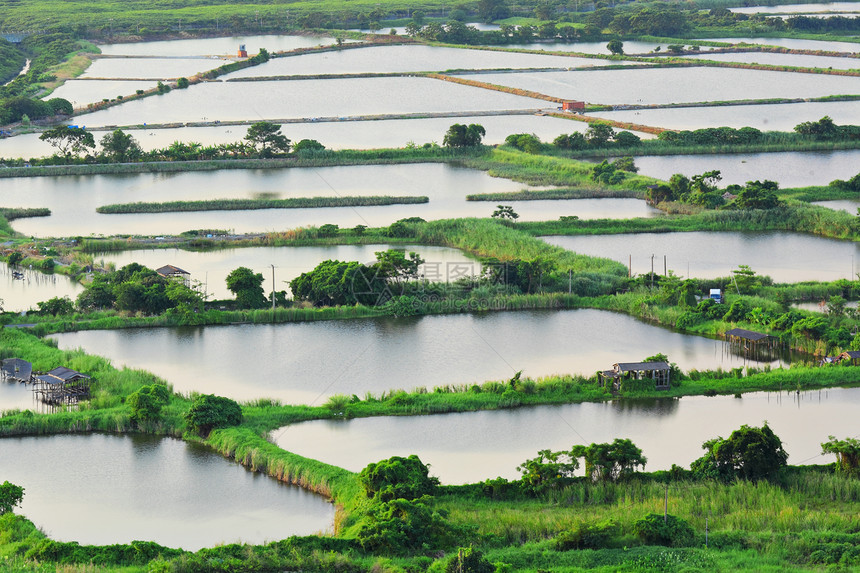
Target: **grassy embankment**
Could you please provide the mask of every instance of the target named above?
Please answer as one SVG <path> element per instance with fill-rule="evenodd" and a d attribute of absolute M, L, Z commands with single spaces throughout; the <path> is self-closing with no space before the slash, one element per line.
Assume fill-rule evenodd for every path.
<path fill-rule="evenodd" d="M 191 201 L 178 201 L 155 203 L 140 202 L 123 204 L 114 204 L 97 207 L 96 212 L 104 214 L 181 212 L 199 211 L 232 210 L 286 209 L 375 206 L 402 204 L 420 204 L 430 202 L 427 196 L 340 196 L 338 197 L 323 197 L 272 199 L 222 199 Z"/>

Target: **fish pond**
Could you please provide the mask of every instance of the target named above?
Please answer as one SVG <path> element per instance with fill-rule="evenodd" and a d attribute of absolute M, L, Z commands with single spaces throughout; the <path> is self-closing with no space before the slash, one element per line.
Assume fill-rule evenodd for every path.
<path fill-rule="evenodd" d="M 326 499 L 294 486 L 290 486 L 258 473 L 251 472 L 202 446 L 173 439 L 141 435 L 122 436 L 90 434 L 41 437 L 3 438 L 0 442 L 0 475 L 25 489 L 26 493 L 20 511 L 53 540 L 99 545 L 145 540 L 193 551 L 226 543 L 241 542 L 259 544 L 296 535 L 307 535 L 333 530 L 334 508 Z"/>
<path fill-rule="evenodd" d="M 748 265 L 759 275 L 768 275 L 777 283 L 791 283 L 805 281 L 830 281 L 852 277 L 855 258 L 860 263 L 860 244 L 810 235 L 782 232 L 687 232 L 683 233 L 640 233 L 609 235 L 543 237 L 547 242 L 581 254 L 607 257 L 627 265 L 631 259 L 633 275 L 650 273 L 652 266 L 656 273 L 663 274 L 665 255 L 668 269 L 683 277 L 709 278 L 726 277 L 740 265 Z"/>
<path fill-rule="evenodd" d="M 495 203 L 465 201 L 466 194 L 519 191 L 528 186 L 505 179 L 489 177 L 485 172 L 441 164 L 404 164 L 309 168 L 294 168 L 136 174 L 19 178 L 3 191 L 4 204 L 19 207 L 48 207 L 53 212 L 50 216 L 13 221 L 14 230 L 33 236 L 49 237 L 99 234 L 142 235 L 176 234 L 193 229 L 223 229 L 245 232 L 281 231 L 298 227 L 331 223 L 350 228 L 360 224 L 368 226 L 386 226 L 399 219 L 418 216 L 426 220 L 468 216 L 489 217 L 495 208 Z M 182 201 L 242 198 L 299 198 L 379 195 L 400 196 L 428 196 L 429 203 L 381 206 L 157 213 L 101 214 L 95 211 L 98 206 L 117 203 Z M 652 216 L 662 214 L 639 199 L 580 199 L 559 201 L 550 200 L 511 202 L 523 220 L 557 219 L 560 213 L 590 218 Z"/>
<path fill-rule="evenodd" d="M 244 401 L 267 397 L 292 403 L 321 404 L 334 394 L 358 395 L 449 384 L 469 384 L 508 379 L 518 370 L 531 377 L 570 373 L 589 376 L 618 362 L 641 360 L 662 352 L 684 370 L 725 368 L 763 364 L 730 354 L 723 341 L 683 334 L 641 322 L 627 315 L 591 309 L 559 311 L 494 312 L 402 318 L 361 319 L 304 323 L 86 331 L 52 335 L 62 349 L 80 348 L 110 358 L 114 365 L 145 369 L 171 382 L 177 391 L 213 393 Z"/>
<path fill-rule="evenodd" d="M 472 483 L 500 476 L 511 480 L 520 477 L 516 467 L 543 449 L 568 450 L 575 444 L 610 442 L 617 438 L 629 438 L 640 448 L 647 459 L 646 471 L 669 470 L 673 463 L 685 467 L 703 455 L 702 443 L 717 436 L 726 437 L 742 425 L 761 426 L 765 420 L 782 441 L 789 456 L 788 462 L 795 465 L 831 463 L 834 457 L 822 455 L 820 446 L 830 435 L 843 436 L 856 434 L 855 413 L 860 403 L 860 389 L 837 388 L 812 392 L 750 393 L 738 398 L 732 396 L 667 398 L 616 401 L 425 416 L 403 416 L 305 422 L 281 428 L 271 433 L 276 444 L 289 451 L 357 471 L 370 463 L 395 455 L 417 454 L 445 484 Z"/>

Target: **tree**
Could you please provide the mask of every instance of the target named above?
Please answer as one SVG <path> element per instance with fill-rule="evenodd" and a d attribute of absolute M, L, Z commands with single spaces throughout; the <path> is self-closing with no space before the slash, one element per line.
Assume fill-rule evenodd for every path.
<path fill-rule="evenodd" d="M 637 466 L 644 467 L 647 461 L 639 448 L 635 446 L 630 439 L 616 439 L 611 443 L 593 443 L 588 446 L 579 445 L 572 447 L 571 456 L 578 458 L 583 458 L 585 465 L 585 473 L 593 482 L 606 481 L 616 482 L 633 474 Z"/>
<path fill-rule="evenodd" d="M 630 147 L 635 147 L 641 145 L 641 138 L 638 136 L 628 131 L 621 131 L 616 133 L 613 137 L 614 140 L 618 146 L 623 148 Z"/>
<path fill-rule="evenodd" d="M 263 291 L 262 284 L 264 279 L 262 273 L 255 273 L 250 269 L 246 267 L 239 267 L 230 272 L 226 278 L 227 287 L 236 297 L 237 302 L 241 308 L 261 308 L 266 305 L 266 299 Z"/>
<path fill-rule="evenodd" d="M 579 150 L 585 148 L 588 144 L 583 134 L 578 132 L 576 132 L 569 134 L 562 134 L 554 139 L 553 144 L 561 149 Z"/>
<path fill-rule="evenodd" d="M 601 147 L 606 146 L 610 139 L 614 137 L 615 133 L 613 128 L 609 123 L 597 121 L 589 124 L 585 134 L 586 141 L 593 147 Z"/>
<path fill-rule="evenodd" d="M 67 100 L 63 98 L 52 98 L 47 101 L 53 111 L 54 115 L 72 115 L 74 111 L 73 105 Z"/>
<path fill-rule="evenodd" d="M 828 441 L 821 444 L 822 449 L 822 453 L 830 453 L 835 455 L 837 459 L 836 468 L 837 472 L 849 476 L 856 476 L 860 475 L 860 440 L 853 438 L 847 438 L 844 440 L 838 440 L 831 434 Z"/>
<path fill-rule="evenodd" d="M 383 502 L 398 499 L 412 500 L 427 495 L 433 495 L 439 484 L 438 478 L 429 476 L 429 468 L 415 454 L 407 457 L 396 456 L 368 465 L 360 472 L 358 477 L 367 497 Z"/>
<path fill-rule="evenodd" d="M 802 135 L 810 136 L 817 140 L 823 140 L 832 139 L 836 137 L 839 131 L 837 127 L 829 116 L 825 116 L 816 122 L 804 122 L 795 126 L 794 131 Z"/>
<path fill-rule="evenodd" d="M 389 283 L 393 282 L 398 283 L 410 280 L 416 280 L 418 277 L 418 269 L 425 261 L 416 252 L 410 252 L 407 257 L 406 251 L 390 249 L 385 251 L 375 252 L 377 261 L 372 267 L 376 272 L 376 276 L 384 279 Z"/>
<path fill-rule="evenodd" d="M 48 142 L 59 151 L 62 156 L 67 159 L 78 155 L 87 150 L 96 148 L 93 134 L 82 128 L 65 126 L 60 126 L 52 129 L 47 130 L 40 135 L 39 139 Z"/>
<path fill-rule="evenodd" d="M 754 290 L 761 286 L 761 279 L 756 276 L 756 272 L 747 265 L 739 265 L 737 269 L 732 270 L 732 272 L 737 289 L 742 293 L 749 294 Z"/>
<path fill-rule="evenodd" d="M 228 398 L 206 394 L 195 397 L 189 410 L 185 415 L 185 419 L 189 426 L 198 432 L 201 436 L 206 437 L 213 429 L 237 425 L 242 423 L 242 410 L 238 403 Z"/>
<path fill-rule="evenodd" d="M 72 314 L 74 311 L 74 305 L 70 299 L 67 297 L 54 297 L 46 301 L 42 301 L 37 303 L 39 310 L 42 314 L 49 314 L 55 316 Z"/>
<path fill-rule="evenodd" d="M 778 187 L 778 183 L 767 180 L 761 182 L 757 180 L 747 182 L 745 187 L 739 192 L 734 202 L 737 207 L 745 209 L 770 209 L 778 207 L 782 204 L 776 194 Z"/>
<path fill-rule="evenodd" d="M 372 268 L 357 262 L 346 262 L 335 260 L 325 260 L 311 271 L 304 273 L 290 281 L 290 287 L 296 300 L 306 300 L 317 306 L 352 305 L 357 303 L 372 305 L 385 302 L 387 289 L 385 282 Z"/>
<path fill-rule="evenodd" d="M 623 46 L 623 42 L 617 39 L 612 39 L 607 45 L 607 49 L 614 55 L 624 55 Z"/>
<path fill-rule="evenodd" d="M 521 133 L 508 135 L 505 140 L 506 144 L 531 154 L 536 154 L 540 152 L 541 148 L 541 141 L 536 135 L 532 134 Z"/>
<path fill-rule="evenodd" d="M 560 451 L 556 452 L 548 450 L 539 450 L 537 457 L 525 461 L 516 468 L 518 472 L 522 473 L 522 483 L 535 491 L 540 491 L 550 488 L 557 488 L 571 482 L 579 465 L 578 459 L 569 452 Z"/>
<path fill-rule="evenodd" d="M 783 447 L 781 441 L 773 432 L 766 423 L 760 428 L 743 425 L 726 439 L 719 437 L 705 442 L 702 446 L 706 454 L 691 464 L 692 471 L 700 477 L 713 478 L 729 481 L 735 479 L 742 479 L 754 481 L 773 479 L 782 467 L 786 465 L 788 456 Z"/>
<path fill-rule="evenodd" d="M 519 218 L 519 215 L 514 211 L 512 206 L 502 205 L 497 205 L 497 209 L 492 213 L 492 218 L 499 219 L 505 221 L 513 221 Z"/>
<path fill-rule="evenodd" d="M 112 132 L 103 136 L 100 142 L 102 149 L 102 155 L 111 161 L 117 163 L 123 163 L 136 160 L 140 158 L 143 152 L 139 144 L 134 137 L 117 128 Z"/>
<path fill-rule="evenodd" d="M 293 150 L 295 153 L 299 153 L 307 151 L 310 152 L 321 151 L 325 150 L 325 146 L 316 140 L 312 139 L 302 139 L 293 146 Z"/>
<path fill-rule="evenodd" d="M 248 129 L 245 139 L 261 157 L 270 157 L 277 153 L 288 153 L 290 150 L 290 140 L 285 137 L 281 132 L 281 126 L 270 122 L 261 121 L 252 124 Z"/>
<path fill-rule="evenodd" d="M 163 384 L 151 384 L 153 385 L 143 386 L 127 397 L 126 403 L 131 409 L 131 419 L 139 424 L 140 422 L 155 421 L 160 418 L 162 407 L 169 403 L 170 393 L 169 389 Z"/>
<path fill-rule="evenodd" d="M 443 145 L 447 147 L 474 147 L 480 145 L 483 137 L 486 133 L 485 128 L 478 124 L 471 124 L 467 126 L 462 124 L 454 124 L 450 126 L 443 139 Z"/>
<path fill-rule="evenodd" d="M 190 83 L 188 79 L 184 77 L 181 77 L 177 79 L 177 89 L 185 89 L 189 87 Z"/>
<path fill-rule="evenodd" d="M 4 482 L 0 487 L 0 515 L 1 515 L 11 512 L 16 506 L 20 505 L 23 498 L 24 488 L 20 487 L 5 480 Z"/>
<path fill-rule="evenodd" d="M 452 556 L 445 569 L 445 573 L 494 573 L 496 569 L 495 565 L 486 559 L 480 551 L 471 546 L 467 548 L 459 547 L 456 555 Z"/>

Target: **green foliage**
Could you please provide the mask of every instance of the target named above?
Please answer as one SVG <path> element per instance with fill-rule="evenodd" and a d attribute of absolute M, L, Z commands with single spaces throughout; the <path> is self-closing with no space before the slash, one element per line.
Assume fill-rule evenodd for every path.
<path fill-rule="evenodd" d="M 588 144 L 593 147 L 605 147 L 611 139 L 615 136 L 615 131 L 609 123 L 597 121 L 589 124 L 584 137 Z"/>
<path fill-rule="evenodd" d="M 160 417 L 162 408 L 169 403 L 170 393 L 168 387 L 163 384 L 152 384 L 140 388 L 128 396 L 125 403 L 131 408 L 131 419 L 137 423 L 157 421 Z"/>
<path fill-rule="evenodd" d="M 12 512 L 13 509 L 20 504 L 23 499 L 24 492 L 24 488 L 11 483 L 5 480 L 4 483 L 0 485 L 0 515 Z"/>
<path fill-rule="evenodd" d="M 527 460 L 517 467 L 517 471 L 523 474 L 521 480 L 523 484 L 533 491 L 538 492 L 553 488 L 558 488 L 571 483 L 579 466 L 579 461 L 571 452 L 544 450 L 540 450 L 536 458 Z"/>
<path fill-rule="evenodd" d="M 600 549 L 609 546 L 614 538 L 620 534 L 620 528 L 618 524 L 611 520 L 597 522 L 578 522 L 570 529 L 564 531 L 553 540 L 554 549 L 558 551 L 565 551 L 587 549 Z"/>
<path fill-rule="evenodd" d="M 54 297 L 46 301 L 38 302 L 37 304 L 40 313 L 53 316 L 62 315 L 68 315 L 74 313 L 74 303 L 66 296 L 64 297 Z"/>
<path fill-rule="evenodd" d="M 483 556 L 482 552 L 470 546 L 466 548 L 460 547 L 457 551 L 456 555 L 452 555 L 445 568 L 445 573 L 495 573 L 496 567 Z"/>
<path fill-rule="evenodd" d="M 72 103 L 67 100 L 63 98 L 52 98 L 46 101 L 50 105 L 54 115 L 71 115 L 74 113 L 74 109 Z"/>
<path fill-rule="evenodd" d="M 734 202 L 735 207 L 745 209 L 772 209 L 782 205 L 776 194 L 778 188 L 778 184 L 772 181 L 765 180 L 764 182 L 758 181 L 753 181 L 747 182 L 745 187 L 739 192 Z"/>
<path fill-rule="evenodd" d="M 373 503 L 361 521 L 357 533 L 357 539 L 364 550 L 385 555 L 401 555 L 417 552 L 431 551 L 452 546 L 457 538 L 456 532 L 445 520 L 447 513 L 434 509 L 432 496 L 425 496 L 413 499 L 398 498 L 387 501 Z"/>
<path fill-rule="evenodd" d="M 609 42 L 606 47 L 614 55 L 623 55 L 624 53 L 623 46 L 623 42 L 619 40 L 615 39 Z"/>
<path fill-rule="evenodd" d="M 633 527 L 635 535 L 645 543 L 651 545 L 661 545 L 673 547 L 683 547 L 691 545 L 695 535 L 693 529 L 686 520 L 672 515 L 662 515 L 652 513 L 635 522 Z"/>
<path fill-rule="evenodd" d="M 760 428 L 743 425 L 726 439 L 719 437 L 705 442 L 702 447 L 706 450 L 706 454 L 691 464 L 691 468 L 698 477 L 724 480 L 741 479 L 753 481 L 774 479 L 787 462 L 788 455 L 783 448 L 781 441 L 766 423 Z"/>
<path fill-rule="evenodd" d="M 184 89 L 188 88 L 190 84 L 188 79 L 184 77 L 181 77 L 177 79 L 177 89 Z"/>
<path fill-rule="evenodd" d="M 248 129 L 245 139 L 253 148 L 259 157 L 270 157 L 280 154 L 290 153 L 290 140 L 282 134 L 280 125 L 264 121 L 260 121 L 252 124 Z"/>
<path fill-rule="evenodd" d="M 584 458 L 585 475 L 595 482 L 614 482 L 628 478 L 634 473 L 637 466 L 645 466 L 647 460 L 642 454 L 642 450 L 635 446 L 630 439 L 616 439 L 611 443 L 593 443 L 588 446 L 577 445 L 572 448 L 571 455 L 577 458 Z"/>
<path fill-rule="evenodd" d="M 102 155 L 108 162 L 122 163 L 130 161 L 136 161 L 142 156 L 143 152 L 138 142 L 131 135 L 124 133 L 121 129 L 117 129 L 103 136 L 100 142 L 102 149 Z"/>
<path fill-rule="evenodd" d="M 207 394 L 203 394 L 195 397 L 189 410 L 185 415 L 185 419 L 189 426 L 203 436 L 207 436 L 213 429 L 234 426 L 242 423 L 242 410 L 238 403 L 228 398 Z"/>
<path fill-rule="evenodd" d="M 311 271 L 304 273 L 290 281 L 290 287 L 296 300 L 308 300 L 316 306 L 326 306 L 363 304 L 374 305 L 384 301 L 382 297 L 385 290 L 385 283 L 372 268 L 357 262 L 345 262 L 334 260 L 325 260 Z"/>
<path fill-rule="evenodd" d="M 480 145 L 483 137 L 486 133 L 485 128 L 478 124 L 471 124 L 467 126 L 462 124 L 452 124 L 444 135 L 443 144 L 446 147 L 476 147 Z"/>
<path fill-rule="evenodd" d="M 226 278 L 226 283 L 227 287 L 236 297 L 236 301 L 240 308 L 261 308 L 266 306 L 266 299 L 263 291 L 262 284 L 264 279 L 262 273 L 255 273 L 250 269 L 246 267 L 238 267 L 230 272 Z"/>
<path fill-rule="evenodd" d="M 822 453 L 830 453 L 835 455 L 837 459 L 836 470 L 841 474 L 854 477 L 860 476 L 860 440 L 853 438 L 847 438 L 843 440 L 838 440 L 831 434 L 827 442 L 822 443 Z"/>
<path fill-rule="evenodd" d="M 524 152 L 532 154 L 540 153 L 542 146 L 540 139 L 536 135 L 532 134 L 521 133 L 508 135 L 505 140 L 505 144 L 509 145 Z"/>
<path fill-rule="evenodd" d="M 401 499 L 411 500 L 434 494 L 439 484 L 438 478 L 429 476 L 429 468 L 421 462 L 417 456 L 411 455 L 406 457 L 395 456 L 379 462 L 369 464 L 359 473 L 358 478 L 368 498 L 383 502 Z"/>
<path fill-rule="evenodd" d="M 60 126 L 45 131 L 40 135 L 39 139 L 49 143 L 58 150 L 63 157 L 67 160 L 95 148 L 94 135 L 83 128 L 64 126 Z"/>
<path fill-rule="evenodd" d="M 578 131 L 570 134 L 562 134 L 558 136 L 553 140 L 553 144 L 560 149 L 573 150 L 578 150 L 585 149 L 588 145 L 584 135 Z"/>
<path fill-rule="evenodd" d="M 315 139 L 302 139 L 293 146 L 293 152 L 298 154 L 303 153 L 308 153 L 317 152 L 325 150 L 325 146 Z"/>
<path fill-rule="evenodd" d="M 496 219 L 503 220 L 513 221 L 519 218 L 519 215 L 514 211 L 512 206 L 504 205 L 497 205 L 497 209 L 492 213 L 492 218 Z"/>

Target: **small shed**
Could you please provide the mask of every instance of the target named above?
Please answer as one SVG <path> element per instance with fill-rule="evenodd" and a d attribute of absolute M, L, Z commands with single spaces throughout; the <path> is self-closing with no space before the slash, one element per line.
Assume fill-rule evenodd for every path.
<path fill-rule="evenodd" d="M 72 403 L 89 396 L 90 384 L 90 378 L 81 373 L 65 367 L 58 367 L 46 373 L 33 376 L 35 394 L 43 403 L 53 404 Z"/>
<path fill-rule="evenodd" d="M 173 265 L 166 265 L 156 270 L 157 274 L 165 278 L 181 282 L 187 286 L 190 284 L 190 273 L 180 268 Z"/>
<path fill-rule="evenodd" d="M 567 100 L 562 100 L 562 111 L 581 111 L 585 110 L 585 101 Z"/>
<path fill-rule="evenodd" d="M 32 376 L 32 364 L 22 359 L 14 358 L 3 359 L 0 365 L 0 375 L 3 379 L 15 382 L 30 383 Z"/>
<path fill-rule="evenodd" d="M 669 389 L 671 382 L 670 378 L 671 368 L 667 362 L 659 361 L 644 362 L 620 363 L 614 364 L 612 370 L 601 373 L 601 377 L 605 380 L 612 379 L 614 388 L 619 388 L 621 379 L 628 378 L 640 380 L 648 378 L 655 381 L 655 389 L 660 390 Z"/>
<path fill-rule="evenodd" d="M 239 46 L 238 53 L 238 57 L 243 58 L 247 58 L 248 54 L 246 48 L 246 44 L 245 46 L 244 44 Z"/>
<path fill-rule="evenodd" d="M 843 351 L 838 357 L 839 361 L 849 360 L 852 364 L 856 366 L 856 365 L 860 364 L 860 351 Z"/>

